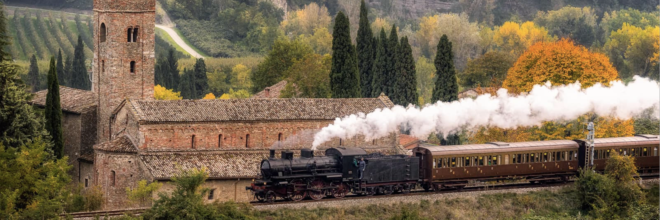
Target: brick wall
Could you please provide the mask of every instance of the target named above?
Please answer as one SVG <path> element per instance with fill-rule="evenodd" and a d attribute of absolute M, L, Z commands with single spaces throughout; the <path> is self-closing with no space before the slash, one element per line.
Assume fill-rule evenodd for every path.
<path fill-rule="evenodd" d="M 153 99 L 155 52 L 155 36 L 154 32 L 155 14 L 155 0 L 94 0 L 94 40 L 95 48 L 93 68 L 92 90 L 99 95 L 98 109 L 99 107 L 98 136 L 100 142 L 107 141 L 110 136 L 109 125 L 108 121 L 113 110 L 126 98 L 148 100 Z M 134 30 L 138 28 L 136 42 L 129 42 L 129 29 Z M 102 43 L 102 29 L 103 25 L 105 29 L 105 41 Z M 135 62 L 132 69 L 131 62 Z M 131 31 L 130 35 L 135 34 Z"/>
<path fill-rule="evenodd" d="M 96 150 L 95 155 L 95 183 L 100 186 L 103 192 L 103 197 L 104 201 L 103 208 L 104 210 L 113 209 L 124 208 L 132 206 L 127 198 L 126 189 L 127 187 L 132 188 L 137 186 L 137 182 L 146 178 L 144 172 L 141 168 L 136 154 L 108 152 Z"/>
<path fill-rule="evenodd" d="M 68 163 L 73 167 L 69 171 L 70 176 L 71 174 L 73 180 L 79 180 L 79 168 L 78 164 L 77 159 L 80 155 L 81 141 L 81 115 L 73 113 L 67 112 L 63 112 L 62 116 L 62 124 L 64 143 L 64 155 L 68 156 Z"/>
<path fill-rule="evenodd" d="M 206 188 L 213 191 L 213 197 L 209 198 L 208 192 L 203 198 L 205 203 L 211 203 L 216 201 L 220 202 L 229 201 L 244 202 L 248 202 L 252 201 L 253 195 L 248 191 L 244 188 L 251 185 L 252 181 L 251 179 L 246 180 L 238 179 L 232 180 L 207 180 L 202 186 L 202 188 Z M 163 193 L 171 194 L 174 191 L 175 187 L 174 183 L 170 181 L 164 181 L 162 186 L 157 193 L 153 194 L 153 198 L 154 200 L 158 199 L 157 194 L 162 192 Z"/>

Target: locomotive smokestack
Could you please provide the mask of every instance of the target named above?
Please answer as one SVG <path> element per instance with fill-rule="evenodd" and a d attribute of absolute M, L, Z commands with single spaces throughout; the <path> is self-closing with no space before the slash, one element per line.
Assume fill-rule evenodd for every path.
<path fill-rule="evenodd" d="M 275 150 L 274 149 L 270 149 L 269 152 L 269 158 L 275 158 Z"/>
<path fill-rule="evenodd" d="M 314 151 L 310 149 L 301 149 L 301 157 L 306 158 L 310 158 L 314 157 Z"/>

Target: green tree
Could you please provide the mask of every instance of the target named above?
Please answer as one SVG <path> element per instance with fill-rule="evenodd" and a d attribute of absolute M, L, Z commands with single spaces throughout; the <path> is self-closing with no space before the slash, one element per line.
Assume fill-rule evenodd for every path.
<path fill-rule="evenodd" d="M 386 92 L 387 72 L 387 37 L 383 28 L 380 32 L 379 37 L 376 41 L 377 41 L 376 55 L 374 61 L 373 74 L 372 76 L 371 97 L 377 97 L 382 93 Z"/>
<path fill-rule="evenodd" d="M 390 32 L 389 36 L 387 39 L 387 52 L 386 65 L 385 86 L 384 91 L 387 96 L 393 96 L 395 92 L 395 87 L 397 79 L 397 75 L 399 63 L 399 40 L 396 25 L 393 25 Z"/>
<path fill-rule="evenodd" d="M 653 108 L 648 108 L 650 109 L 646 109 L 643 113 L 639 115 L 634 118 L 634 133 L 637 134 L 656 134 L 660 133 L 660 129 L 658 125 L 660 124 L 660 120 L 654 117 L 652 113 L 656 110 Z"/>
<path fill-rule="evenodd" d="M 368 17 L 368 10 L 365 4 L 364 0 L 361 0 L 360 13 L 359 28 L 357 34 L 357 47 L 358 65 L 360 77 L 361 89 L 362 97 L 371 97 L 371 88 L 372 76 L 373 72 L 372 69 L 374 65 L 374 57 L 375 49 L 372 42 L 374 38 L 370 25 Z"/>
<path fill-rule="evenodd" d="M 635 180 L 635 177 L 638 176 L 637 169 L 634 161 L 634 157 L 627 155 L 621 155 L 615 152 L 611 152 L 606 164 L 605 169 L 605 173 L 610 179 L 614 180 L 614 190 L 618 195 L 618 199 L 617 199 L 614 207 L 618 208 L 621 212 L 625 213 L 633 207 L 639 206 L 640 202 L 645 200 L 641 189 Z M 632 152 L 623 152 L 629 154 Z"/>
<path fill-rule="evenodd" d="M 345 16 L 343 12 L 339 12 L 336 17 L 333 32 L 333 41 L 332 48 L 333 52 L 332 57 L 332 63 L 330 75 L 330 86 L 333 98 L 357 98 L 361 96 L 360 87 L 360 78 L 358 70 L 355 49 L 351 42 L 350 31 L 350 23 L 348 17 Z"/>
<path fill-rule="evenodd" d="M 660 19 L 656 13 L 652 12 L 641 12 L 636 9 L 629 8 L 617 11 L 605 12 L 601 21 L 600 25 L 604 32 L 605 37 L 609 37 L 610 33 L 617 30 L 621 29 L 623 27 L 624 23 L 633 26 L 641 28 L 651 27 L 660 25 Z"/>
<path fill-rule="evenodd" d="M 418 88 L 419 100 L 419 104 L 422 105 L 430 103 L 432 99 L 433 90 L 436 76 L 435 75 L 436 70 L 434 64 L 430 60 L 422 56 L 418 58 L 418 59 L 415 65 L 416 71 L 417 76 L 416 76 Z"/>
<path fill-rule="evenodd" d="M 172 179 L 175 186 L 174 191 L 169 195 L 165 193 L 159 193 L 157 199 L 151 209 L 147 210 L 142 216 L 146 219 L 212 219 L 218 215 L 210 206 L 204 205 L 204 195 L 208 193 L 208 189 L 202 187 L 202 185 L 208 177 L 205 169 L 193 169 L 191 170 L 180 170 L 180 173 Z"/>
<path fill-rule="evenodd" d="M 73 64 L 72 71 L 71 87 L 84 90 L 91 90 L 91 84 L 90 80 L 85 63 L 84 44 L 81 36 L 78 37 L 78 42 L 75 49 L 74 54 Z"/>
<path fill-rule="evenodd" d="M 418 105 L 417 81 L 416 76 L 415 62 L 413 57 L 412 50 L 407 37 L 403 37 L 401 40 L 399 52 L 399 67 L 397 73 L 395 84 L 395 89 L 393 95 L 396 98 L 392 101 L 396 104 L 400 105 L 405 106 L 409 104 Z"/>
<path fill-rule="evenodd" d="M 65 72 L 64 66 L 62 53 L 60 48 L 60 50 L 58 50 L 57 63 L 57 65 L 56 63 L 58 81 L 60 85 L 66 85 L 64 78 L 64 70 Z"/>
<path fill-rule="evenodd" d="M 30 64 L 28 74 L 28 81 L 32 92 L 34 92 L 38 91 L 40 86 L 39 77 L 39 70 L 38 68 L 36 55 L 33 55 L 30 60 Z"/>
<path fill-rule="evenodd" d="M 209 89 L 208 80 L 206 70 L 206 66 L 203 58 L 198 58 L 194 66 L 193 86 L 194 86 L 193 91 L 193 98 L 197 99 L 201 99 L 204 95 L 208 93 Z"/>
<path fill-rule="evenodd" d="M 0 23 L 0 62 L 4 61 L 8 61 L 12 60 L 12 57 L 10 53 L 7 49 L 11 46 L 11 38 L 9 35 L 10 33 L 7 28 L 7 22 L 8 20 L 5 14 L 5 10 L 0 10 Z M 0 8 L 4 9 L 4 3 L 0 3 Z M 14 14 L 14 17 L 16 17 L 16 14 Z"/>
<path fill-rule="evenodd" d="M 539 12 L 534 20 L 535 23 L 546 28 L 550 34 L 562 38 L 569 38 L 573 40 L 577 43 L 586 47 L 590 46 L 594 43 L 597 26 L 597 17 L 592 9 L 588 7 L 581 8 L 568 6 L 570 7 L 564 7 L 558 10 L 543 12 Z"/>
<path fill-rule="evenodd" d="M 165 80 L 167 88 L 171 88 L 175 89 L 179 87 L 178 86 L 180 80 L 180 76 L 178 68 L 178 58 L 175 54 L 175 50 L 173 48 L 169 50 L 167 60 L 168 65 L 167 70 L 170 72 L 165 76 L 169 76 L 169 80 Z"/>
<path fill-rule="evenodd" d="M 458 100 L 458 88 L 456 75 L 453 63 L 452 43 L 448 39 L 446 35 L 443 35 L 438 43 L 436 56 L 434 62 L 436 69 L 436 78 L 432 101 L 434 103 L 438 101 L 449 102 Z"/>
<path fill-rule="evenodd" d="M 288 71 L 289 75 L 287 79 L 287 84 L 279 97 L 286 98 L 330 98 L 331 96 L 329 75 L 332 62 L 331 56 L 327 54 L 323 56 L 317 54 L 313 54 L 301 60 L 295 62 Z"/>
<path fill-rule="evenodd" d="M 57 159 L 61 159 L 64 155 L 64 143 L 62 125 L 62 113 L 60 101 L 59 85 L 58 81 L 57 70 L 54 58 L 51 58 L 50 64 L 50 68 L 48 74 L 48 91 L 46 99 L 45 115 L 46 121 L 46 129 L 49 133 L 52 139 L 53 143 L 53 152 Z"/>
<path fill-rule="evenodd" d="M 486 87 L 500 87 L 506 76 L 508 69 L 514 64 L 514 59 L 507 53 L 496 51 L 490 51 L 476 59 L 468 61 L 466 69 L 460 76 L 460 83 L 465 88 L 471 88 L 479 86 Z"/>
<path fill-rule="evenodd" d="M 136 188 L 132 189 L 128 187 L 126 188 L 126 192 L 130 201 L 137 204 L 141 207 L 149 206 L 151 203 L 153 196 L 152 197 L 153 192 L 158 191 L 162 187 L 162 183 L 158 183 L 157 181 L 147 184 L 147 180 L 140 180 Z"/>
<path fill-rule="evenodd" d="M 630 25 L 624 23 L 621 29 L 612 32 L 608 40 L 605 45 L 605 49 L 612 62 L 619 72 L 619 77 L 623 79 L 630 78 L 634 75 L 638 75 L 646 77 L 653 76 L 657 79 L 658 71 L 658 50 L 660 49 L 658 39 L 660 36 L 660 28 L 657 26 L 654 27 L 650 26 L 643 29 L 642 28 Z"/>
<path fill-rule="evenodd" d="M 155 70 L 154 77 L 155 85 L 160 85 L 167 88 L 167 86 L 169 83 L 169 77 L 168 77 L 170 72 L 169 69 L 169 64 L 166 58 L 164 56 L 158 58 L 155 66 Z"/>
<path fill-rule="evenodd" d="M 61 84 L 72 88 L 73 88 L 72 83 L 73 66 L 71 57 L 67 57 L 64 64 L 64 75 L 63 77 L 65 84 Z"/>
<path fill-rule="evenodd" d="M 252 92 L 255 93 L 260 91 L 269 86 L 273 85 L 282 80 L 286 77 L 286 70 L 288 70 L 296 59 L 300 60 L 313 53 L 313 50 L 307 45 L 298 40 L 291 41 L 286 38 L 280 38 L 274 43 L 272 48 L 262 63 L 259 64 L 251 77 L 253 83 Z"/>
<path fill-rule="evenodd" d="M 181 82 L 179 83 L 178 92 L 179 90 L 183 99 L 195 99 L 195 95 L 196 93 L 194 83 L 194 70 L 191 70 L 186 68 L 185 70 L 184 68 L 183 74 L 181 78 Z"/>
<path fill-rule="evenodd" d="M 452 44 L 448 39 L 446 35 L 443 35 L 438 43 L 436 56 L 434 62 L 436 69 L 436 79 L 432 99 L 432 104 L 439 101 L 446 102 L 450 102 L 458 100 L 458 85 L 453 60 Z M 457 135 L 449 135 L 441 140 L 442 145 L 453 145 L 460 144 L 460 137 Z"/>

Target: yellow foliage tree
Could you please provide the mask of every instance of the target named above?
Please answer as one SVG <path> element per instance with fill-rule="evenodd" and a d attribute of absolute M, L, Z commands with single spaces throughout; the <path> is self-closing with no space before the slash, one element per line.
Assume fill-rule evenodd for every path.
<path fill-rule="evenodd" d="M 371 24 L 372 31 L 376 36 L 378 32 L 379 34 L 381 29 L 385 29 L 386 33 L 388 33 L 392 26 L 392 24 L 386 20 L 382 18 L 376 18 Z"/>
<path fill-rule="evenodd" d="M 175 92 L 171 89 L 166 89 L 166 88 L 159 85 L 156 85 L 154 88 L 154 98 L 157 100 L 181 100 L 182 98 L 180 94 L 180 92 Z"/>
<path fill-rule="evenodd" d="M 612 32 L 609 39 L 605 45 L 605 49 L 612 61 L 619 71 L 621 78 L 629 78 L 635 75 L 657 78 L 658 52 L 660 48 L 660 27 L 656 26 L 649 26 L 644 29 L 624 23 L 622 28 Z"/>
<path fill-rule="evenodd" d="M 568 84 L 580 81 L 583 88 L 589 87 L 598 82 L 602 83 L 606 85 L 611 81 L 616 80 L 618 76 L 617 72 L 610 62 L 607 56 L 603 54 L 590 52 L 584 47 L 575 45 L 574 43 L 566 39 L 555 42 L 539 42 L 530 47 L 523 55 L 521 55 L 513 66 L 508 72 L 503 87 L 514 93 L 523 92 L 528 92 L 532 89 L 534 85 L 542 84 L 549 81 L 553 84 Z"/>
<path fill-rule="evenodd" d="M 313 35 L 316 28 L 328 28 L 330 25 L 332 19 L 328 13 L 328 9 L 324 6 L 320 6 L 315 3 L 310 3 L 303 8 L 299 10 L 293 11 L 287 13 L 287 19 L 280 24 L 280 25 L 285 32 L 294 36 L 305 35 Z"/>
<path fill-rule="evenodd" d="M 550 36 L 545 28 L 539 27 L 532 22 L 530 21 L 521 24 L 514 22 L 507 22 L 497 29 L 493 35 L 493 44 L 501 50 L 510 54 L 516 57 L 532 45 L 538 42 L 551 42 L 557 39 L 551 36 Z"/>
<path fill-rule="evenodd" d="M 209 93 L 207 94 L 202 98 L 206 100 L 216 99 L 215 95 L 213 93 Z"/>

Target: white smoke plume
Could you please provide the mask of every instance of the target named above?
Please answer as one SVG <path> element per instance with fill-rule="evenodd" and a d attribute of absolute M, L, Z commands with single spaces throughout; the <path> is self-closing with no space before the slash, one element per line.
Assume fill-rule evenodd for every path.
<path fill-rule="evenodd" d="M 422 108 L 395 106 L 391 108 L 379 109 L 367 114 L 362 113 L 335 119 L 334 123 L 322 129 L 316 134 L 312 145 L 312 149 L 333 138 L 351 138 L 357 135 L 364 135 L 366 140 L 370 140 L 388 135 L 403 126 L 409 129 L 411 135 L 424 140 L 433 132 L 445 134 L 456 133 L 461 128 L 473 128 L 477 126 L 494 126 L 502 128 L 515 128 L 519 126 L 528 126 L 539 125 L 544 121 L 572 120 L 586 113 L 593 112 L 599 115 L 613 116 L 622 119 L 628 119 L 652 107 L 658 108 L 660 97 L 660 88 L 658 82 L 640 77 L 636 77 L 626 85 L 620 81 L 612 81 L 609 86 L 604 86 L 599 83 L 583 90 L 579 82 L 567 85 L 551 86 L 549 82 L 544 85 L 535 85 L 529 93 L 524 95 L 510 95 L 506 89 L 500 89 L 495 97 L 488 94 L 480 95 L 474 99 L 466 98 L 451 102 L 441 102 L 426 105 Z M 660 117 L 660 112 L 656 111 L 651 115 L 656 118 Z"/>

